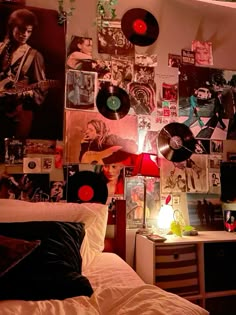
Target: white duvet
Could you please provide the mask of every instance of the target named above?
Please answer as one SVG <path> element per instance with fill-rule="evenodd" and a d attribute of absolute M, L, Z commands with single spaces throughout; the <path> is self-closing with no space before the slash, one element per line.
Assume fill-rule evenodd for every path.
<path fill-rule="evenodd" d="M 62 301 L 57 300 L 37 301 L 21 301 L 17 300 L 9 301 L 0 301 L 0 315 L 95 315 L 133 315 L 143 315 L 168 315 L 207 315 L 208 312 L 196 305 L 176 295 L 167 292 L 155 286 L 144 284 L 132 268 L 128 265 L 120 258 L 114 254 L 103 253 L 97 256 L 91 265 L 83 272 L 89 279 L 94 289 L 94 294 L 90 297 L 75 297 L 66 299 Z"/>

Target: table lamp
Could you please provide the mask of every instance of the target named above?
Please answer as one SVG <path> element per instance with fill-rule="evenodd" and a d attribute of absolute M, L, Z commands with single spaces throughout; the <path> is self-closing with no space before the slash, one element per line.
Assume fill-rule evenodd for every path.
<path fill-rule="evenodd" d="M 143 217 L 142 228 L 137 231 L 141 234 L 147 234 L 148 232 L 146 221 L 146 189 L 147 177 L 159 177 L 160 173 L 158 165 L 158 156 L 154 154 L 146 153 L 142 153 L 138 155 L 134 168 L 132 176 L 143 176 L 144 192 Z"/>

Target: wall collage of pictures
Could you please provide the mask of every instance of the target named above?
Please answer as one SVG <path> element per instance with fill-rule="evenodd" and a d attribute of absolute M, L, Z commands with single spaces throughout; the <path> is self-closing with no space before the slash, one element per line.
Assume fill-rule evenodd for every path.
<path fill-rule="evenodd" d="M 40 28 L 33 29 L 32 33 L 24 47 L 38 61 L 19 69 L 19 63 L 11 64 L 18 77 L 13 86 L 6 85 L 8 67 L 2 62 L 7 45 L 6 40 L 8 18 L 23 9 L 0 2 L 0 78 L 4 83 L 1 93 L 7 98 L 3 109 L 1 96 L 0 105 L 0 161 L 0 197 L 36 202 L 40 201 L 59 202 L 80 202 L 79 185 L 91 185 L 97 202 L 103 202 L 106 189 L 108 194 L 107 205 L 117 198 L 126 200 L 127 218 L 127 227 L 134 228 L 139 227 L 143 219 L 144 185 L 143 176 L 132 176 L 137 154 L 145 152 L 159 156 L 160 178 L 152 177 L 147 178 L 147 221 L 154 225 L 161 206 L 170 194 L 172 207 L 181 211 L 186 222 L 200 229 L 224 229 L 221 202 L 220 166 L 225 150 L 236 137 L 235 111 L 236 107 L 236 71 L 224 69 L 214 68 L 214 41 L 192 40 L 189 44 L 189 49 L 185 48 L 174 54 L 170 52 L 166 57 L 166 73 L 160 73 L 158 54 L 154 49 L 151 53 L 137 53 L 137 45 L 127 38 L 122 23 L 122 18 L 113 20 L 109 19 L 97 22 L 96 39 L 76 33 L 71 36 L 67 46 L 65 29 L 57 23 L 57 11 L 24 6 L 23 10 L 31 13 L 30 18 L 36 18 Z M 160 151 L 157 140 L 161 130 L 172 123 L 184 125 L 190 130 L 195 141 L 194 149 L 189 157 L 180 162 L 166 158 Z M 40 63 L 39 76 L 30 78 L 32 67 Z M 29 71 L 27 85 L 21 81 L 21 71 Z M 228 152 L 228 160 L 234 159 L 236 154 Z M 159 28 L 154 39 L 150 36 L 151 43 L 157 41 Z M 171 131 L 171 137 L 175 135 L 177 129 Z M 152 19 L 158 24 L 154 16 L 149 13 Z M 82 184 L 78 184 L 75 178 L 80 180 Z M 27 128 L 26 121 L 31 123 Z"/>

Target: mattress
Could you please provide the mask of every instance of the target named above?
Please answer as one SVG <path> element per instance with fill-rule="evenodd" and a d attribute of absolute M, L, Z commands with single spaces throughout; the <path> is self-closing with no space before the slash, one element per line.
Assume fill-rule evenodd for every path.
<path fill-rule="evenodd" d="M 0 315 L 81 315 L 130 315 L 134 314 L 157 315 L 206 315 L 209 313 L 200 307 L 176 295 L 167 292 L 153 285 L 149 285 L 144 283 L 130 266 L 118 256 L 112 253 L 101 253 L 96 256 L 91 264 L 83 270 L 83 274 L 87 276 L 94 290 L 93 294 L 90 298 L 84 296 L 69 298 L 62 300 L 31 301 L 11 300 L 0 302 Z"/>

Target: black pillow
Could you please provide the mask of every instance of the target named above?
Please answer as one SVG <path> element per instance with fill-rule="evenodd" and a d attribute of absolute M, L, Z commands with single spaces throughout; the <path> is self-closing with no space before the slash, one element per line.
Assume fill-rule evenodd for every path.
<path fill-rule="evenodd" d="M 4 275 L 6 273 L 12 268 L 16 266 L 19 262 L 32 253 L 34 249 L 39 246 L 41 242 L 38 240 L 32 241 L 28 241 L 20 239 L 17 239 L 1 235 L 0 236 L 0 277 Z"/>
<path fill-rule="evenodd" d="M 17 299 L 32 300 L 55 299 L 64 299 L 69 297 L 82 295 L 91 296 L 93 291 L 88 279 L 81 274 L 82 259 L 80 253 L 80 248 L 85 234 L 84 223 L 48 221 L 36 221 L 34 222 L 0 223 L 0 234 L 5 236 L 23 239 L 30 241 L 37 239 L 41 241 L 40 246 L 32 253 L 13 268 L 6 274 L 0 278 L 0 299 Z"/>

